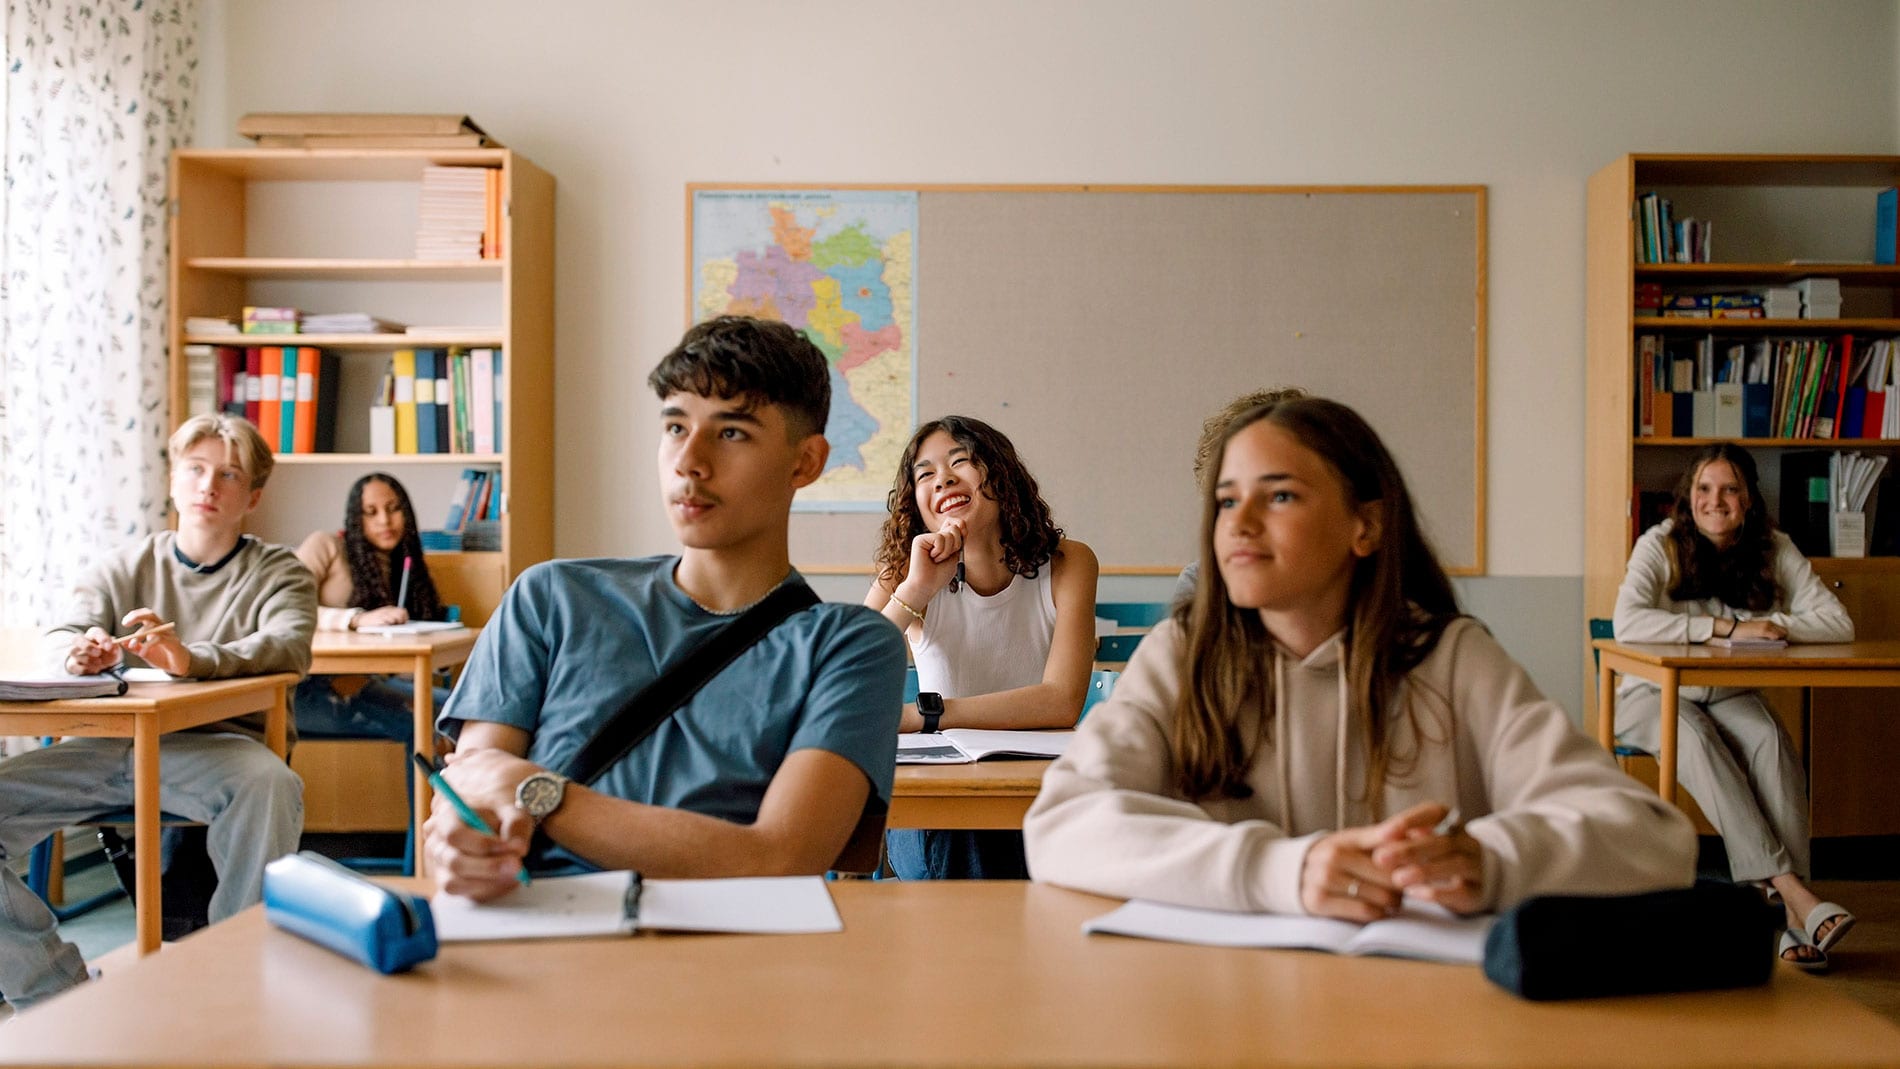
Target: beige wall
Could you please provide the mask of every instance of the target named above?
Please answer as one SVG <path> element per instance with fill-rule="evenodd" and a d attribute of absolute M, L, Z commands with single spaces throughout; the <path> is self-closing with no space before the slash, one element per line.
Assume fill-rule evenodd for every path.
<path fill-rule="evenodd" d="M 250 110 L 467 112 L 558 177 L 557 551 L 563 555 L 659 552 L 672 546 L 650 473 L 653 424 L 641 379 L 683 326 L 683 184 L 690 180 L 1288 183 L 1486 183 L 1491 189 L 1490 573 L 1495 576 L 1577 576 L 1581 571 L 1583 188 L 1586 175 L 1626 150 L 1900 152 L 1899 23 L 1893 2 L 1281 2 L 666 3 L 470 0 L 210 0 L 205 7 L 202 145 L 236 144 L 235 118 Z"/>

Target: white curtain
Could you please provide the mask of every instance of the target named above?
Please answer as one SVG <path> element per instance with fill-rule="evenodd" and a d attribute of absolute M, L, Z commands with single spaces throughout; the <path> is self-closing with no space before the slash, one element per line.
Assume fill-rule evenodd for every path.
<path fill-rule="evenodd" d="M 60 610 L 72 580 L 100 556 L 164 524 L 166 497 L 164 443 L 168 435 L 166 323 L 169 155 L 189 137 L 197 77 L 198 0 L 6 0 L 4 81 L 0 89 L 0 153 L 4 158 L 4 186 L 0 188 L 0 502 L 0 627 L 39 627 Z"/>

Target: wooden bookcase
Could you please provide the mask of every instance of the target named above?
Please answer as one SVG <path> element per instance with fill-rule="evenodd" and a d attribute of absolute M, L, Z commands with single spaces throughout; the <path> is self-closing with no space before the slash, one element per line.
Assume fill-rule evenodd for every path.
<path fill-rule="evenodd" d="M 185 345 L 307 345 L 338 354 L 337 453 L 281 456 L 249 530 L 269 541 L 295 546 L 311 531 L 340 528 L 348 485 L 367 471 L 386 471 L 405 483 L 423 528 L 441 527 L 464 467 L 499 468 L 504 492 L 499 551 L 428 553 L 428 562 L 445 604 L 460 604 L 464 620 L 484 624 L 517 574 L 553 554 L 553 296 L 554 178 L 526 158 L 507 149 L 409 150 L 194 149 L 175 152 L 172 162 L 169 411 L 174 428 L 188 416 Z M 503 352 L 501 452 L 492 454 L 369 454 L 368 407 L 395 349 L 498 346 Z M 314 742 L 297 747 L 313 831 L 402 828 L 402 763 L 360 749 L 390 744 Z M 447 262 L 414 259 L 422 172 L 430 164 L 492 168 L 502 172 L 502 258 Z M 345 335 L 186 335 L 188 316 L 238 317 L 244 305 L 286 305 L 308 312 L 362 312 L 406 324 L 459 329 L 434 333 Z M 369 788 L 394 791 L 395 805 L 346 804 Z"/>
<path fill-rule="evenodd" d="M 1713 438 L 1637 436 L 1637 337 L 1647 333 L 1734 337 L 1856 335 L 1856 340 L 1900 335 L 1900 265 L 1871 265 L 1876 192 L 1900 183 L 1900 156 L 1632 155 L 1616 160 L 1593 175 L 1587 186 L 1585 545 L 1585 616 L 1609 618 L 1634 540 L 1639 493 L 1670 490 L 1690 456 Z M 1809 761 L 1814 835 L 1900 834 L 1900 810 L 1883 791 L 1882 766 L 1900 751 L 1900 717 L 1892 716 L 1893 691 L 1818 691 L 1805 712 L 1796 693 L 1770 692 Z M 1633 308 L 1638 283 L 1660 283 L 1666 292 L 1761 287 L 1809 277 L 1839 278 L 1843 289 L 1843 318 L 1832 320 L 1708 320 L 1637 317 Z M 1816 558 L 1813 566 L 1847 606 L 1861 638 L 1900 638 L 1900 557 Z M 1638 264 L 1633 225 L 1638 195 L 1653 190 L 1675 201 L 1675 216 L 1713 220 L 1714 264 Z M 1791 450 L 1850 449 L 1890 456 L 1881 494 L 1899 493 L 1900 440 L 1735 439 L 1755 456 L 1770 507 L 1778 513 L 1780 457 Z M 1585 644 L 1586 679 L 1596 679 Z"/>

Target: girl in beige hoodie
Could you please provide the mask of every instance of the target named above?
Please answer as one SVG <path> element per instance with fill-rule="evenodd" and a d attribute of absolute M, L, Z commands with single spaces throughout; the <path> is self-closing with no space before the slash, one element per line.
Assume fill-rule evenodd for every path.
<path fill-rule="evenodd" d="M 1365 922 L 1394 913 L 1408 896 L 1468 914 L 1506 908 L 1531 895 L 1554 893 L 1628 893 L 1689 885 L 1694 876 L 1695 836 L 1685 817 L 1626 776 L 1549 701 L 1478 623 L 1460 615 L 1448 580 L 1423 537 L 1398 468 L 1370 426 L 1348 407 L 1321 398 L 1295 398 L 1255 408 L 1232 421 L 1223 439 L 1202 525 L 1202 561 L 1195 598 L 1143 642 L 1111 699 L 1095 709 L 1047 776 L 1024 825 L 1033 878 L 1093 892 L 1226 910 L 1305 913 Z"/>

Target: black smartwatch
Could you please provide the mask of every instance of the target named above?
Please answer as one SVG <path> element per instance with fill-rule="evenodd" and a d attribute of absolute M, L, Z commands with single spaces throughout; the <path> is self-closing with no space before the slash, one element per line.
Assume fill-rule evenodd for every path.
<path fill-rule="evenodd" d="M 940 693 L 934 692 L 921 692 L 917 695 L 916 704 L 923 720 L 922 733 L 938 733 L 940 721 L 944 712 L 944 700 Z"/>

